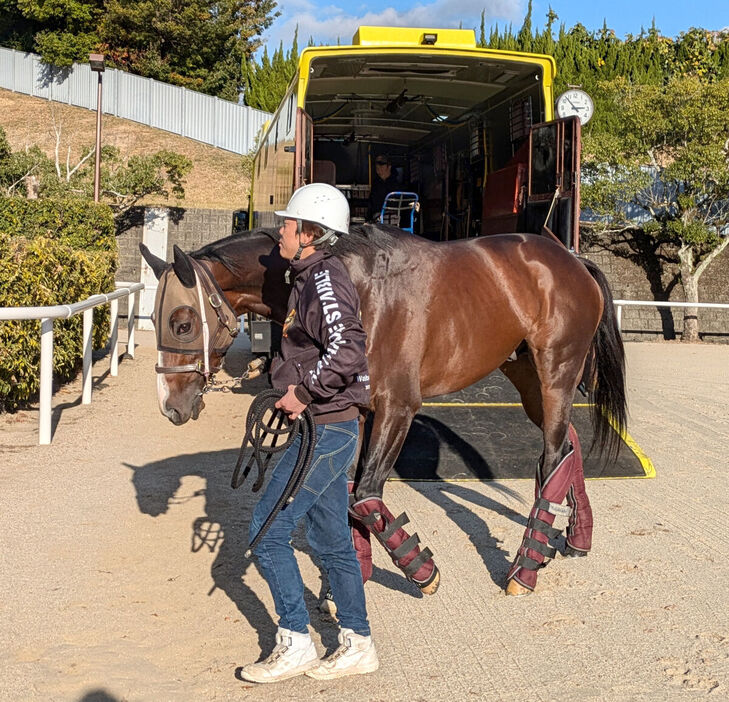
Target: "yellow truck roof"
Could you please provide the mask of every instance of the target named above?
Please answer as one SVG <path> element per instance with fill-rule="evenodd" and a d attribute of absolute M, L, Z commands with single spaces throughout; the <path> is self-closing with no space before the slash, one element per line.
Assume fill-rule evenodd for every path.
<path fill-rule="evenodd" d="M 352 41 L 352 45 L 359 46 L 412 46 L 431 45 L 440 47 L 465 48 L 476 48 L 476 39 L 474 30 L 430 28 L 388 27 L 370 26 L 360 26 L 354 35 Z"/>

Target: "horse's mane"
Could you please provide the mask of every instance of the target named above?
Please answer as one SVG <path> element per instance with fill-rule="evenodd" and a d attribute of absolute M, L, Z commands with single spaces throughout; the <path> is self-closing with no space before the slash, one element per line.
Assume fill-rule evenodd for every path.
<path fill-rule="evenodd" d="M 351 254 L 360 255 L 379 250 L 393 250 L 400 244 L 402 231 L 391 226 L 379 224 L 350 225 L 349 234 L 341 235 L 331 249 L 333 254 L 339 257 L 343 257 Z"/>
<path fill-rule="evenodd" d="M 387 225 L 375 224 L 351 225 L 348 234 L 340 236 L 331 249 L 332 254 L 341 258 L 360 255 L 365 256 L 378 251 L 395 249 L 402 244 L 401 231 Z M 194 258 L 218 262 L 234 273 L 241 273 L 243 264 L 249 254 L 251 241 L 265 237 L 274 244 L 278 242 L 278 230 L 274 228 L 259 228 L 254 230 L 239 232 L 206 245 L 190 254 Z"/>
<path fill-rule="evenodd" d="M 258 229 L 239 232 L 219 240 L 207 244 L 190 254 L 194 259 L 204 259 L 220 263 L 233 273 L 238 274 L 244 272 L 242 265 L 246 260 L 249 250 L 250 242 L 255 239 L 267 238 L 274 244 L 278 242 L 277 230 L 272 228 L 258 228 Z"/>

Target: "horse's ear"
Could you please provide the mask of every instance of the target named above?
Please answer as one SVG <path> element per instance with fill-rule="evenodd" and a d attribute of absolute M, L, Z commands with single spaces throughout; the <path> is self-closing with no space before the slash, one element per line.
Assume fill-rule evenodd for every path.
<path fill-rule="evenodd" d="M 140 242 L 139 247 L 141 253 L 146 262 L 148 263 L 157 279 L 159 280 L 162 274 L 168 265 L 166 261 L 154 255 L 145 244 Z"/>
<path fill-rule="evenodd" d="M 196 277 L 191 258 L 186 254 L 175 244 L 173 250 L 174 255 L 173 270 L 184 287 L 191 288 L 195 286 Z"/>

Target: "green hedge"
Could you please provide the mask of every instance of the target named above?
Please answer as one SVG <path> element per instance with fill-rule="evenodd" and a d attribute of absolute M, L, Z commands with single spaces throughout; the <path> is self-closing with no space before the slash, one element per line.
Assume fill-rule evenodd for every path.
<path fill-rule="evenodd" d="M 39 236 L 56 240 L 70 247 L 78 249 L 115 252 L 116 248 L 114 219 L 111 209 L 107 206 L 80 199 L 46 199 L 28 200 L 20 198 L 0 198 L 0 232 L 12 237 L 21 236 L 31 240 Z"/>
<path fill-rule="evenodd" d="M 0 307 L 57 305 L 81 301 L 92 295 L 113 291 L 117 256 L 111 214 L 107 207 L 84 203 L 55 202 L 50 200 L 0 200 Z M 0 411 L 13 410 L 34 397 L 39 389 L 40 345 L 40 320 L 30 321 L 0 321 Z M 66 380 L 74 376 L 82 360 L 82 314 L 69 319 L 54 321 L 54 377 L 58 380 Z M 108 305 L 94 310 L 94 348 L 102 348 L 107 343 L 109 323 Z"/>

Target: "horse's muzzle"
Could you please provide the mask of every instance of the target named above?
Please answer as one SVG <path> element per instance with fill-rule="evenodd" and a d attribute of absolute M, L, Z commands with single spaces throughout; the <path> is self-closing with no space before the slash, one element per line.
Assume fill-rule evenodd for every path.
<path fill-rule="evenodd" d="M 190 412 L 181 412 L 179 408 L 165 406 L 162 412 L 174 425 L 181 426 L 191 419 L 195 420 L 199 417 L 200 413 L 205 406 L 202 396 L 199 394 L 194 398 Z"/>

